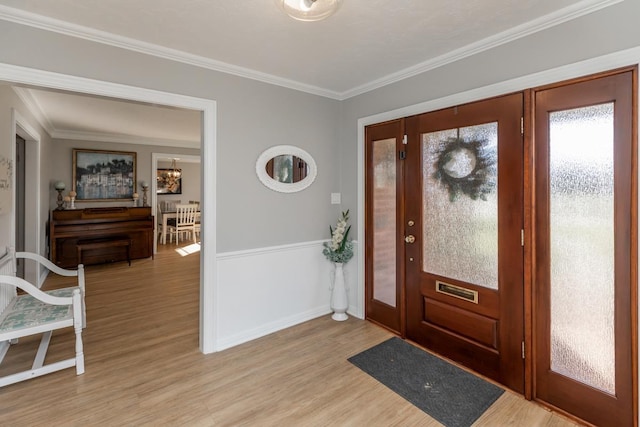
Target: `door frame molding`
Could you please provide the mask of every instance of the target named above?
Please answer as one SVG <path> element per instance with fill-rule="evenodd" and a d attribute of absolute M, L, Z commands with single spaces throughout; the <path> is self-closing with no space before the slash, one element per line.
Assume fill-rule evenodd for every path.
<path fill-rule="evenodd" d="M 536 203 L 546 204 L 537 195 L 539 190 L 536 173 L 541 159 L 537 158 L 538 148 L 534 138 L 535 130 L 530 126 L 535 126 L 536 108 L 534 100 L 537 93 L 549 90 L 561 90 L 574 85 L 596 83 L 600 80 L 631 74 L 631 120 L 629 134 L 631 141 L 631 150 L 636 155 L 628 169 L 637 173 L 631 176 L 628 190 L 631 194 L 630 211 L 629 273 L 629 295 L 634 303 L 630 315 L 630 330 L 632 337 L 630 345 L 631 358 L 631 412 L 636 415 L 634 426 L 638 424 L 638 348 L 638 339 L 640 332 L 638 321 L 638 261 L 638 227 L 637 212 L 639 191 L 637 186 L 639 161 L 637 128 L 640 115 L 637 104 L 638 94 L 638 65 L 631 65 L 561 81 L 533 88 L 528 93 L 528 115 L 525 119 L 525 127 L 528 120 L 531 131 L 524 133 L 527 137 L 525 168 L 528 172 L 525 181 L 525 220 L 525 250 L 525 263 L 527 264 L 525 290 L 528 299 L 526 323 L 528 323 L 527 338 L 529 345 L 526 352 L 527 360 L 526 368 L 532 379 L 528 387 L 533 399 L 545 406 L 583 422 L 579 417 L 568 411 L 536 396 L 537 367 L 536 365 L 537 353 L 540 349 L 535 344 L 543 331 L 538 330 L 539 324 L 533 313 L 538 302 L 539 292 L 536 285 L 539 265 L 537 258 L 537 244 L 541 242 L 537 229 L 538 215 L 549 207 L 537 208 Z M 616 242 L 619 235 L 617 231 L 619 217 L 615 215 L 615 230 Z M 616 207 L 620 201 L 617 189 L 614 194 Z M 614 162 L 620 160 L 614 144 Z M 617 176 L 620 166 L 615 163 L 614 172 Z M 618 289 L 618 273 L 614 279 L 615 288 Z M 609 99 L 608 94 L 604 97 L 600 96 L 600 102 Z M 617 329 L 613 329 L 616 339 L 620 338 Z M 619 309 L 616 299 L 615 312 Z M 619 176 L 614 185 L 618 186 Z M 618 255 L 615 262 L 618 267 Z"/>
<path fill-rule="evenodd" d="M 365 223 L 365 127 L 371 125 L 423 113 L 515 92 L 525 92 L 525 104 L 531 102 L 529 89 L 604 72 L 619 68 L 640 65 L 640 46 L 559 67 L 458 93 L 389 111 L 359 118 L 357 124 L 357 239 L 359 246 L 357 253 L 358 276 L 356 293 L 357 297 L 355 316 L 365 318 L 365 250 L 366 246 Z M 529 367 L 531 363 L 531 345 L 526 348 L 527 358 L 525 376 L 528 385 L 525 389 L 525 398 L 532 398 L 532 375 Z M 530 307 L 525 304 L 525 337 L 531 342 Z M 530 298 L 530 266 L 525 265 L 525 294 L 525 299 Z M 526 233 L 531 233 L 528 224 L 531 205 L 525 193 L 525 227 Z M 525 263 L 531 250 L 530 245 L 525 245 Z M 525 156 L 527 156 L 531 141 L 525 141 Z M 525 109 L 525 125 L 530 120 Z M 526 174 L 532 171 L 525 171 L 525 180 L 531 177 Z M 640 95 L 636 89 L 636 97 Z"/>
<path fill-rule="evenodd" d="M 29 180 L 33 185 L 29 188 L 25 188 L 25 207 L 34 206 L 34 216 L 27 216 L 24 224 L 25 230 L 32 229 L 33 239 L 29 239 L 25 234 L 25 250 L 41 254 L 41 199 L 40 192 L 41 184 L 40 180 L 41 176 L 41 136 L 27 119 L 16 109 L 11 108 L 11 131 L 13 143 L 11 150 L 11 163 L 16 166 L 17 156 L 14 136 L 18 135 L 25 140 L 25 153 L 35 152 L 35 158 L 25 155 L 26 175 L 33 171 L 33 177 Z M 38 270 L 29 271 L 28 266 L 25 272 L 29 280 L 35 279 L 39 285 L 44 278 Z M 17 221 L 16 216 L 15 201 L 16 195 L 14 190 L 11 214 L 11 228 L 15 230 Z M 16 175 L 14 172 L 11 185 L 12 189 L 16 190 Z M 11 233 L 11 246 L 16 247 L 15 233 Z M 31 273 L 37 277 L 30 277 Z"/>
<path fill-rule="evenodd" d="M 208 226 L 203 231 L 201 238 L 202 245 L 200 256 L 208 261 L 200 263 L 199 326 L 199 350 L 206 354 L 217 351 L 219 347 L 217 335 L 219 307 L 223 304 L 218 299 L 216 232 L 216 155 L 217 104 L 214 100 L 149 89 L 140 87 L 92 79 L 3 63 L 0 63 L 0 80 L 19 85 L 36 86 L 74 92 L 177 107 L 200 111 L 202 115 L 201 126 L 201 137 L 202 179 L 212 191 L 211 197 L 202 197 L 203 221 Z M 13 133 L 11 140 L 16 137 Z"/>

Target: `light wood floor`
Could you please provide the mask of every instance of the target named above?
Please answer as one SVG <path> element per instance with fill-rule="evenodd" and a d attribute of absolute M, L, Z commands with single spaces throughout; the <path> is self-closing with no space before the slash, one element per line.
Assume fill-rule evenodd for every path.
<path fill-rule="evenodd" d="M 198 351 L 199 254 L 180 256 L 167 244 L 154 260 L 136 260 L 129 268 L 126 263 L 87 267 L 87 327 L 84 334 L 86 373 L 78 377 L 72 368 L 0 389 L 0 425 L 13 426 L 313 426 L 440 426 L 433 419 L 348 362 L 347 358 L 389 338 L 392 334 L 368 322 L 351 318 L 345 322 L 335 322 L 326 316 L 216 354 L 204 355 Z M 474 425 L 479 426 L 573 426 L 570 421 L 512 393 L 506 392 Z M 37 345 L 37 339 L 24 339 L 9 353 L 0 374 L 29 367 Z M 71 332 L 53 335 L 48 361 L 69 357 L 73 350 Z M 64 281 L 48 280 L 47 288 L 65 285 Z"/>

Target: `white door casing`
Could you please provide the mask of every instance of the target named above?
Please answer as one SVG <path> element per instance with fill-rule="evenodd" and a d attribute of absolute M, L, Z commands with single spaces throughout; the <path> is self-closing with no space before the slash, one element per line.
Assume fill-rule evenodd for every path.
<path fill-rule="evenodd" d="M 207 188 L 213 189 L 210 194 L 216 194 L 216 113 L 217 101 L 108 82 L 0 63 L 0 80 L 15 84 L 26 85 L 122 99 L 201 111 L 202 115 L 201 165 L 202 175 L 201 179 Z M 215 298 L 218 293 L 216 271 L 216 202 L 215 197 L 204 196 L 201 204 L 204 215 L 202 221 L 207 226 L 201 236 L 202 248 L 199 256 L 207 262 L 200 262 L 200 295 L 199 348 L 205 354 L 217 351 L 217 306 L 220 302 Z M 15 131 L 10 137 L 11 142 L 15 137 Z M 12 212 L 12 224 L 16 223 Z"/>

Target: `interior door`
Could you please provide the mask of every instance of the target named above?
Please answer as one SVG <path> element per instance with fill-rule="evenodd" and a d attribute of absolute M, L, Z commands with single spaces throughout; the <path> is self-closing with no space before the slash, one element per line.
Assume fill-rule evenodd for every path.
<path fill-rule="evenodd" d="M 403 209 L 403 177 L 402 154 L 404 149 L 403 139 L 404 133 L 402 119 L 366 127 L 366 178 L 365 214 L 366 244 L 365 276 L 366 284 L 366 313 L 367 319 L 375 322 L 399 334 L 403 334 L 404 301 L 403 290 L 403 278 L 404 248 L 401 242 Z"/>
<path fill-rule="evenodd" d="M 637 261 L 636 238 L 636 151 L 633 140 L 633 73 L 628 72 L 543 90 L 535 92 L 535 112 L 536 262 L 534 297 L 535 355 L 535 397 L 599 426 L 633 426 L 633 356 L 636 338 L 633 315 L 635 308 L 635 266 Z"/>
<path fill-rule="evenodd" d="M 522 130 L 523 94 L 515 94 L 406 118 L 406 131 L 408 136 L 406 180 L 405 251 L 407 306 L 406 336 L 430 349 L 477 371 L 519 392 L 524 391 L 523 330 L 523 138 Z"/>
<path fill-rule="evenodd" d="M 20 135 L 16 135 L 16 172 L 15 213 L 16 222 L 15 237 L 15 251 L 25 251 L 25 217 L 26 213 L 25 204 L 25 192 L 26 194 L 25 183 L 26 179 L 25 172 L 25 141 Z M 25 270 L 24 259 L 21 258 L 17 260 L 17 277 L 25 278 Z"/>

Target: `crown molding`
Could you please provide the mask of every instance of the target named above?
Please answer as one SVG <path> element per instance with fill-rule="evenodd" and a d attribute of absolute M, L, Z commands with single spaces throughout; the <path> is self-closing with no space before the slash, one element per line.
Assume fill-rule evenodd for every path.
<path fill-rule="evenodd" d="M 30 90 L 25 88 L 15 86 L 11 86 L 12 89 L 23 103 L 24 103 L 29 111 L 38 123 L 50 136 L 55 129 L 51 122 L 38 101 L 33 96 Z"/>
<path fill-rule="evenodd" d="M 585 0 L 510 29 L 429 60 L 343 92 L 335 91 L 310 85 L 227 63 L 133 39 L 17 9 L 0 5 L 0 19 L 90 41 L 183 63 L 254 80 L 336 100 L 344 100 L 414 76 L 510 42 L 622 2 L 623 0 Z"/>
<path fill-rule="evenodd" d="M 420 74 L 463 59 L 482 52 L 561 24 L 616 4 L 620 3 L 625 0 L 586 0 L 520 25 L 452 51 L 440 56 L 373 81 L 341 93 L 340 100 L 344 100 L 379 88 Z"/>
<path fill-rule="evenodd" d="M 200 149 L 201 145 L 200 141 L 165 139 L 167 138 L 158 138 L 119 134 L 109 133 L 60 130 L 55 130 L 49 135 L 54 139 L 60 139 L 84 141 L 105 142 L 129 144 L 187 148 Z"/>
<path fill-rule="evenodd" d="M 230 64 L 220 61 L 138 40 L 40 15 L 11 7 L 0 5 L 0 20 L 3 20 L 90 41 L 187 64 L 254 80 L 287 88 L 308 93 L 333 99 L 340 99 L 340 93 L 330 90 L 279 77 L 247 68 Z"/>

